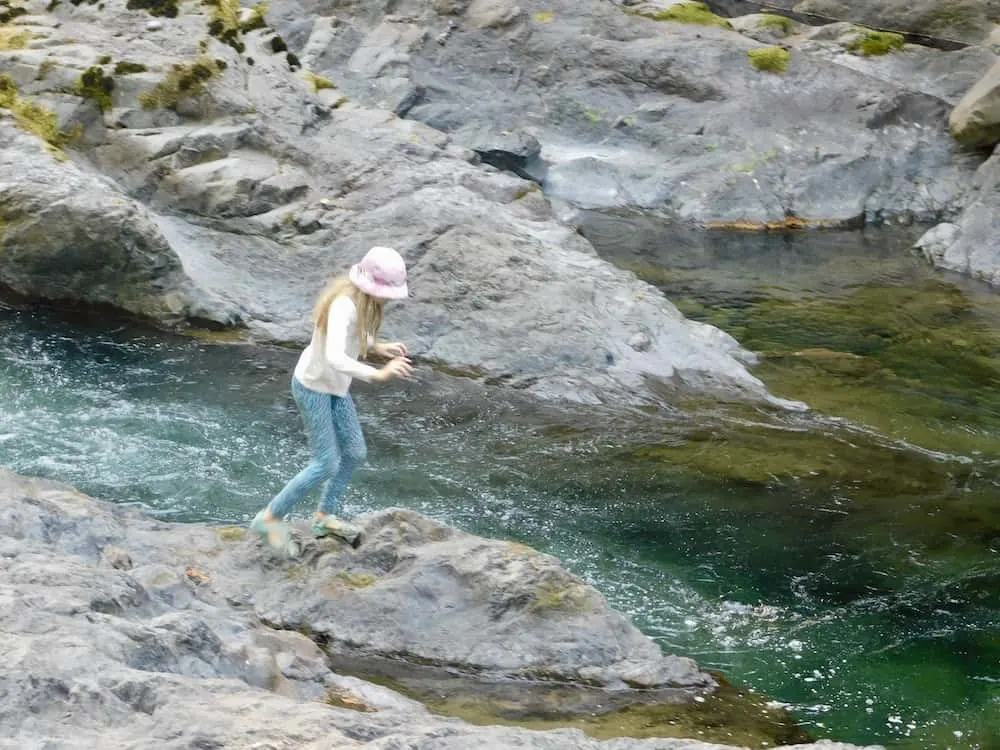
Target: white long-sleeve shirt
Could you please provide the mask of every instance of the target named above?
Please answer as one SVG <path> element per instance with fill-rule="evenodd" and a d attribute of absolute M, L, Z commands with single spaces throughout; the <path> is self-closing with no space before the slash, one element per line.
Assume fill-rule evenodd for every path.
<path fill-rule="evenodd" d="M 302 353 L 295 368 L 294 375 L 303 385 L 312 390 L 339 396 L 346 396 L 353 378 L 369 382 L 378 369 L 359 361 L 360 347 L 357 326 L 357 309 L 351 297 L 340 295 L 330 305 L 325 336 L 318 328 L 314 328 L 310 343 Z"/>

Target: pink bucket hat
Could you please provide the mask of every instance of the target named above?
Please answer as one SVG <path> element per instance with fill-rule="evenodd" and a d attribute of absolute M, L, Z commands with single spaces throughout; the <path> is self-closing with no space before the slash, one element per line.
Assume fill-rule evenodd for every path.
<path fill-rule="evenodd" d="M 363 292 L 371 296 L 386 299 L 400 299 L 408 297 L 407 276 L 405 262 L 398 252 L 391 248 L 378 246 L 371 248 L 361 260 L 352 266 L 349 272 L 349 279 Z"/>

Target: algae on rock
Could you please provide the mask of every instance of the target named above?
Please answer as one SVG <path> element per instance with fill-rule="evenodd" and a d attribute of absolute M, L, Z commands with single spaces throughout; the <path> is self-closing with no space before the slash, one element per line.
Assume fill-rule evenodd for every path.
<path fill-rule="evenodd" d="M 164 80 L 151 90 L 139 95 L 139 101 L 144 109 L 173 108 L 181 101 L 200 96 L 207 91 L 206 83 L 219 75 L 226 67 L 224 61 L 203 57 L 191 63 L 174 65 Z"/>
<path fill-rule="evenodd" d="M 724 28 L 731 28 L 731 24 L 725 19 L 712 12 L 707 4 L 701 2 L 691 1 L 677 4 L 663 10 L 656 11 L 652 13 L 640 13 L 658 21 L 671 21 L 681 23 L 710 26 L 716 26 Z"/>
<path fill-rule="evenodd" d="M 9 111 L 20 128 L 35 135 L 45 141 L 49 148 L 56 153 L 61 153 L 61 149 L 69 139 L 68 135 L 60 130 L 56 114 L 42 105 L 23 99 L 19 94 L 15 81 L 8 74 L 0 74 L 0 109 Z"/>
<path fill-rule="evenodd" d="M 137 9 L 146 10 L 150 15 L 171 18 L 177 17 L 179 11 L 178 4 L 178 0 L 128 0 L 126 8 L 130 10 L 135 10 Z"/>
<path fill-rule="evenodd" d="M 17 29 L 0 27 L 0 51 L 15 50 L 26 49 L 34 35 L 28 29 Z"/>
<path fill-rule="evenodd" d="M 112 96 L 115 86 L 113 78 L 104 74 L 103 69 L 99 66 L 91 66 L 81 75 L 75 87 L 75 92 L 81 97 L 93 100 L 102 112 L 106 112 L 112 108 Z"/>
<path fill-rule="evenodd" d="M 317 93 L 322 90 L 327 89 L 335 89 L 336 85 L 328 78 L 316 74 L 311 71 L 307 71 L 304 75 L 307 80 L 312 84 L 313 90 Z"/>
<path fill-rule="evenodd" d="M 775 73 L 782 73 L 787 70 L 791 57 L 789 51 L 781 47 L 773 46 L 748 51 L 748 56 L 753 67 L 761 71 Z"/>
<path fill-rule="evenodd" d="M 881 56 L 902 49 L 905 45 L 905 37 L 901 34 L 893 32 L 871 30 L 862 28 L 860 36 L 848 45 L 848 51 L 865 56 Z"/>

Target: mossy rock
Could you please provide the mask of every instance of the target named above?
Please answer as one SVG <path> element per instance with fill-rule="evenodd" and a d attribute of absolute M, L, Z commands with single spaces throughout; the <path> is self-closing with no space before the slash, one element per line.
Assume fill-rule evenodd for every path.
<path fill-rule="evenodd" d="M 94 66 L 87 69 L 80 77 L 75 87 L 75 93 L 83 98 L 93 100 L 102 112 L 106 112 L 112 108 L 112 96 L 115 86 L 113 78 L 105 75 L 103 69 L 99 66 Z"/>
<path fill-rule="evenodd" d="M 203 0 L 203 4 L 213 8 L 212 20 L 208 23 L 208 33 L 228 45 L 241 54 L 245 51 L 245 45 L 241 38 L 242 28 L 240 21 L 241 6 L 239 0 Z"/>
<path fill-rule="evenodd" d="M 115 75 L 127 75 L 145 72 L 149 69 L 144 64 L 127 61 L 120 61 L 115 65 L 114 72 Z"/>
<path fill-rule="evenodd" d="M 584 613 L 593 609 L 593 604 L 589 591 L 585 585 L 574 582 L 567 582 L 565 586 L 550 581 L 538 587 L 532 594 L 532 602 L 529 608 L 534 613 L 543 615 L 557 612 L 561 614 Z"/>
<path fill-rule="evenodd" d="M 236 542 L 245 540 L 247 537 L 247 531 L 245 528 L 236 526 L 229 526 L 225 527 L 220 527 L 216 529 L 216 533 L 220 540 L 227 542 Z"/>
<path fill-rule="evenodd" d="M 893 32 L 879 31 L 868 29 L 861 29 L 861 34 L 847 46 L 848 51 L 863 56 L 881 56 L 902 49 L 905 45 L 905 37 L 901 34 Z"/>
<path fill-rule="evenodd" d="M 207 90 L 207 83 L 221 73 L 225 68 L 224 62 L 203 57 L 191 63 L 174 65 L 165 79 L 153 89 L 139 95 L 139 101 L 144 109 L 168 108 L 173 109 L 181 101 L 203 95 Z"/>
<path fill-rule="evenodd" d="M 785 35 L 791 33 L 795 26 L 795 22 L 791 19 L 781 15 L 780 14 L 762 14 L 758 21 L 758 27 L 764 29 L 775 31 Z"/>
<path fill-rule="evenodd" d="M 753 67 L 761 71 L 773 73 L 783 73 L 787 70 L 791 57 L 790 52 L 782 47 L 773 46 L 748 51 L 748 56 Z"/>
<path fill-rule="evenodd" d="M 126 7 L 130 10 L 145 10 L 151 15 L 160 17 L 175 18 L 179 14 L 178 0 L 128 0 Z"/>
<path fill-rule="evenodd" d="M 27 48 L 34 35 L 27 29 L 5 28 L 0 27 L 0 51 L 7 51 L 18 50 Z"/>
<path fill-rule="evenodd" d="M 329 89 L 336 89 L 336 85 L 328 78 L 321 76 L 310 71 L 305 72 L 306 79 L 312 84 L 313 90 L 317 93 L 322 90 Z"/>
<path fill-rule="evenodd" d="M 658 21 L 670 21 L 680 23 L 708 26 L 715 26 L 728 29 L 732 28 L 728 20 L 713 13 L 707 4 L 700 2 L 683 2 L 660 11 L 644 15 Z"/>
<path fill-rule="evenodd" d="M 27 14 L 28 10 L 21 5 L 12 5 L 10 0 L 0 0 L 0 24 L 6 24 L 20 16 Z"/>
<path fill-rule="evenodd" d="M 355 589 L 367 588 L 376 583 L 378 579 L 374 574 L 368 573 L 361 573 L 344 570 L 340 570 L 337 575 L 337 579 L 349 587 Z"/>
<path fill-rule="evenodd" d="M 14 80 L 8 75 L 0 73 L 0 109 L 5 109 L 11 112 L 17 125 L 23 130 L 33 134 L 45 141 L 54 154 L 65 157 L 61 150 L 71 139 L 70 135 L 60 130 L 56 114 L 42 105 L 21 98 Z"/>
<path fill-rule="evenodd" d="M 270 8 L 266 2 L 261 2 L 254 6 L 249 17 L 240 27 L 241 32 L 245 34 L 255 30 L 267 28 L 266 14 Z"/>

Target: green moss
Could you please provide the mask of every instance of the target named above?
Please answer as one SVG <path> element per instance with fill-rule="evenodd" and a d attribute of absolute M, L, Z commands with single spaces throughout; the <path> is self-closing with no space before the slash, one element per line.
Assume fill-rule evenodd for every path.
<path fill-rule="evenodd" d="M 241 38 L 241 32 L 240 16 L 241 6 L 239 0 L 203 0 L 203 4 L 213 8 L 212 18 L 208 26 L 209 33 L 241 54 L 245 51 L 245 45 Z"/>
<path fill-rule="evenodd" d="M 647 15 L 655 20 L 709 26 L 716 26 L 724 28 L 731 28 L 731 24 L 725 19 L 713 13 L 704 2 L 683 2 L 666 9 Z"/>
<path fill-rule="evenodd" d="M 530 611 L 539 614 L 546 614 L 550 612 L 557 611 L 562 614 L 587 612 L 592 609 L 593 605 L 589 591 L 584 585 L 569 580 L 565 586 L 550 582 L 542 585 L 533 594 L 533 600 L 530 606 Z"/>
<path fill-rule="evenodd" d="M 0 0 L 0 24 L 6 24 L 18 17 L 27 14 L 27 9 L 20 5 L 11 5 L 10 0 Z"/>
<path fill-rule="evenodd" d="M 144 64 L 127 61 L 119 61 L 115 66 L 114 71 L 115 75 L 126 75 L 145 72 L 149 69 Z"/>
<path fill-rule="evenodd" d="M 98 65 L 106 65 L 112 63 L 112 56 L 108 55 L 102 55 L 98 60 Z"/>
<path fill-rule="evenodd" d="M 56 63 L 52 58 L 47 58 L 40 63 L 37 80 L 45 80 L 50 72 L 56 67 Z"/>
<path fill-rule="evenodd" d="M 525 187 L 520 188 L 515 194 L 514 199 L 515 201 L 520 200 L 533 193 L 540 192 L 541 190 L 537 184 L 533 183 Z"/>
<path fill-rule="evenodd" d="M 288 48 L 283 38 L 279 35 L 276 35 L 269 40 L 269 45 L 273 53 L 286 52 Z"/>
<path fill-rule="evenodd" d="M 177 17 L 179 11 L 178 6 L 178 0 L 128 0 L 126 7 L 130 10 L 146 10 L 150 15 L 171 18 Z"/>
<path fill-rule="evenodd" d="M 254 6 L 250 17 L 240 26 L 241 30 L 244 34 L 254 30 L 267 28 L 266 15 L 270 6 L 265 2 L 261 2 Z"/>
<path fill-rule="evenodd" d="M 173 108 L 181 101 L 203 95 L 207 90 L 206 84 L 220 74 L 220 67 L 215 60 L 203 57 L 191 63 L 174 65 L 163 81 L 150 91 L 140 94 L 139 101 L 144 109 Z"/>
<path fill-rule="evenodd" d="M 343 570 L 338 572 L 337 577 L 339 580 L 349 587 L 355 589 L 367 588 L 377 582 L 377 576 L 369 573 L 359 573 Z"/>
<path fill-rule="evenodd" d="M 18 50 L 27 48 L 33 36 L 29 30 L 12 28 L 4 28 L 0 27 L 0 51 Z"/>
<path fill-rule="evenodd" d="M 103 69 L 97 65 L 87 69 L 80 77 L 75 86 L 75 93 L 83 98 L 93 100 L 104 113 L 112 108 L 112 96 L 115 86 L 113 78 L 105 75 Z"/>
<path fill-rule="evenodd" d="M 543 24 L 551 23 L 555 18 L 555 13 L 552 11 L 538 11 L 533 16 L 536 23 Z"/>
<path fill-rule="evenodd" d="M 774 46 L 747 51 L 748 56 L 753 67 L 761 71 L 773 73 L 782 73 L 787 70 L 791 57 L 789 51 L 780 47 Z"/>
<path fill-rule="evenodd" d="M 905 39 L 903 35 L 893 32 L 876 31 L 868 29 L 863 29 L 862 34 L 848 45 L 848 50 L 853 53 L 861 54 L 863 56 L 881 56 L 903 48 L 905 44 Z"/>
<path fill-rule="evenodd" d="M 758 21 L 758 27 L 760 28 L 778 31 L 784 34 L 790 33 L 794 27 L 794 21 L 784 16 L 773 14 L 763 14 Z"/>
<path fill-rule="evenodd" d="M 10 112 L 21 129 L 33 134 L 45 141 L 54 153 L 61 155 L 61 148 L 69 141 L 70 136 L 60 130 L 56 114 L 39 104 L 21 99 L 14 80 L 8 75 L 0 73 L 0 109 L 5 109 Z"/>
<path fill-rule="evenodd" d="M 304 75 L 307 80 L 311 83 L 315 92 L 318 92 L 325 89 L 335 89 L 336 85 L 328 78 L 318 75 L 308 70 Z"/>
<path fill-rule="evenodd" d="M 768 706 L 766 697 L 738 690 L 724 683 L 720 689 L 695 702 L 638 704 L 611 711 L 593 711 L 583 715 L 567 715 L 560 709 L 560 697 L 538 696 L 528 704 L 515 700 L 476 695 L 473 690 L 455 694 L 420 694 L 404 689 L 404 693 L 423 701 L 435 712 L 460 718 L 474 725 L 487 726 L 492 725 L 515 726 L 541 731 L 563 728 L 577 728 L 594 739 L 607 740 L 619 737 L 648 738 L 684 738 L 697 737 L 700 741 L 720 743 L 730 746 L 760 748 L 809 742 L 810 738 L 783 709 Z"/>
<path fill-rule="evenodd" d="M 247 535 L 247 531 L 244 527 L 230 526 L 225 527 L 217 527 L 216 532 L 217 536 L 223 541 L 232 542 L 242 541 L 246 539 Z"/>

